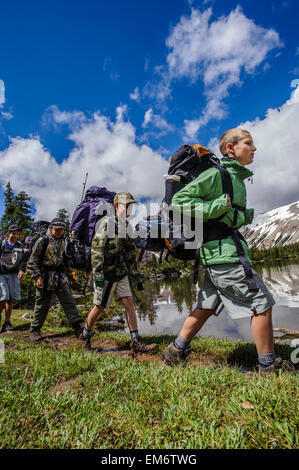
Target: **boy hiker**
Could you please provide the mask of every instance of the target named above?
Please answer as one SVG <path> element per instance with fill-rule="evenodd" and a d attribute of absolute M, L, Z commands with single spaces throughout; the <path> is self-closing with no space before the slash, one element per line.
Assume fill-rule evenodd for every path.
<path fill-rule="evenodd" d="M 84 325 L 83 319 L 78 313 L 75 301 L 70 290 L 68 279 L 65 273 L 66 269 L 63 254 L 65 246 L 65 241 L 64 232 L 67 224 L 60 218 L 56 218 L 51 221 L 49 228 L 49 235 L 40 237 L 34 245 L 30 258 L 27 264 L 27 270 L 31 275 L 34 280 L 36 288 L 36 299 L 34 311 L 34 316 L 30 330 L 30 339 L 33 343 L 42 339 L 40 330 L 44 323 L 49 310 L 51 306 L 51 302 L 53 295 L 57 296 L 68 319 L 74 330 L 75 335 L 79 337 L 83 329 Z"/>
<path fill-rule="evenodd" d="M 199 293 L 197 306 L 186 320 L 178 337 L 161 354 L 167 364 L 174 365 L 185 362 L 190 352 L 190 342 L 211 315 L 219 312 L 222 303 L 232 318 L 250 317 L 253 337 L 255 341 L 258 355 L 258 369 L 260 373 L 272 372 L 281 365 L 282 359 L 276 356 L 274 350 L 272 319 L 272 307 L 275 303 L 273 297 L 255 271 L 251 269 L 248 246 L 236 229 L 251 222 L 253 217 L 253 209 L 246 209 L 246 191 L 244 180 L 254 174 L 244 167 L 252 163 L 256 150 L 250 132 L 236 128 L 225 132 L 221 137 L 219 147 L 224 157 L 220 163 L 230 174 L 230 191 L 224 190 L 220 171 L 215 168 L 208 169 L 173 196 L 172 206 L 184 213 L 189 208 L 188 214 L 196 215 L 196 211 L 202 211 L 204 236 L 200 254 L 201 262 L 207 268 L 203 285 Z"/>
<path fill-rule="evenodd" d="M 22 263 L 22 243 L 18 239 L 20 230 L 17 225 L 11 225 L 8 229 L 8 238 L 3 241 L 0 248 L 1 255 L 0 256 L 0 321 L 2 311 L 5 307 L 5 322 L 1 329 L 1 333 L 8 331 L 13 329 L 10 320 L 13 305 L 13 301 L 20 301 L 20 286 L 19 282 L 24 276 L 25 267 Z M 18 250 L 17 257 L 15 257 L 16 251 L 14 250 Z"/>
<path fill-rule="evenodd" d="M 95 324 L 97 319 L 104 309 L 110 305 L 114 292 L 117 300 L 121 299 L 125 308 L 128 325 L 130 331 L 131 341 L 130 346 L 133 353 L 144 352 L 153 352 L 157 347 L 156 343 L 148 345 L 144 343 L 138 333 L 137 319 L 130 286 L 129 278 L 137 282 L 137 290 L 142 290 L 141 276 L 138 271 L 136 257 L 136 248 L 132 239 L 128 233 L 128 223 L 127 218 L 131 214 L 132 204 L 136 202 L 130 193 L 120 192 L 114 198 L 115 217 L 106 217 L 102 219 L 92 241 L 91 252 L 91 258 L 95 288 L 94 295 L 94 306 L 88 316 L 81 338 L 86 349 L 90 349 L 91 330 Z"/>

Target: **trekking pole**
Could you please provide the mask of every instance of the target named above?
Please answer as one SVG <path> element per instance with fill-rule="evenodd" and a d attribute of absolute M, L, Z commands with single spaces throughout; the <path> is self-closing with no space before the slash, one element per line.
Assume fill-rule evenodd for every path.
<path fill-rule="evenodd" d="M 84 296 L 86 291 L 87 285 L 90 277 L 90 273 L 88 276 L 86 272 L 86 280 L 83 288 L 82 295 Z"/>
<path fill-rule="evenodd" d="M 141 301 L 137 295 L 134 288 L 130 273 L 130 269 L 129 264 L 125 256 L 122 258 L 124 259 L 125 267 L 126 271 L 128 276 L 129 282 L 133 296 L 134 296 L 137 303 L 140 304 L 141 304 Z"/>
<path fill-rule="evenodd" d="M 86 172 L 85 181 L 83 184 L 83 190 L 81 200 L 81 204 L 84 198 L 85 190 L 88 176 L 88 172 L 87 174 Z"/>

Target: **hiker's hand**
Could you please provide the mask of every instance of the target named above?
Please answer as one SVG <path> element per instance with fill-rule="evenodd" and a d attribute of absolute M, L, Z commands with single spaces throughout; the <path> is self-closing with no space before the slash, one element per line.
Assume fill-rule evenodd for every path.
<path fill-rule="evenodd" d="M 143 286 L 142 282 L 138 282 L 137 285 L 137 291 L 141 291 L 144 290 L 144 286 Z"/>
<path fill-rule="evenodd" d="M 23 271 L 19 271 L 18 275 L 18 279 L 20 280 L 24 278 L 25 274 Z"/>
<path fill-rule="evenodd" d="M 104 278 L 96 278 L 94 282 L 96 287 L 100 287 L 98 288 L 104 287 L 104 282 L 105 282 Z"/>
<path fill-rule="evenodd" d="M 231 207 L 231 199 L 229 195 L 227 197 L 227 202 L 229 207 Z"/>
<path fill-rule="evenodd" d="M 42 288 L 43 286 L 43 281 L 42 277 L 38 277 L 35 281 L 35 286 L 38 287 Z"/>

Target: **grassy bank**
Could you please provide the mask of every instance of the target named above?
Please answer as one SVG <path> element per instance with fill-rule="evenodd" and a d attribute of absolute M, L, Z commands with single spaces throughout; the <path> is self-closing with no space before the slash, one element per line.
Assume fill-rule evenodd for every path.
<path fill-rule="evenodd" d="M 158 354 L 171 341 L 172 337 L 160 336 L 149 337 L 145 340 L 159 342 L 159 351 L 155 356 L 131 358 L 125 344 L 129 338 L 126 334 L 98 333 L 93 337 L 93 351 L 87 352 L 83 351 L 69 328 L 45 326 L 43 333 L 47 336 L 43 342 L 33 345 L 28 342 L 30 320 L 22 319 L 18 313 L 14 313 L 15 331 L 3 334 L 0 338 L 5 344 L 5 362 L 0 365 L 0 448 L 7 448 L 190 448 L 297 448 L 298 444 L 296 432 L 297 420 L 296 395 L 299 376 L 291 372 L 283 372 L 276 376 L 262 377 L 255 375 L 248 377 L 238 370 L 239 366 L 254 366 L 256 359 L 254 344 L 238 341 L 198 338 L 192 344 L 194 349 L 189 365 L 185 367 L 171 368 L 162 363 Z M 292 348 L 278 344 L 277 349 L 284 359 L 289 359 Z"/>

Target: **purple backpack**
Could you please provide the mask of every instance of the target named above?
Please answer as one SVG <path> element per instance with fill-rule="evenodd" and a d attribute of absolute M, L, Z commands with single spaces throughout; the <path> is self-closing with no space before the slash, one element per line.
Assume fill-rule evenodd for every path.
<path fill-rule="evenodd" d="M 95 232 L 96 224 L 100 219 L 106 215 L 114 214 L 113 202 L 116 193 L 100 187 L 92 186 L 87 191 L 83 202 L 75 209 L 70 226 L 70 238 L 66 238 L 66 244 L 64 254 L 65 263 L 74 269 L 85 270 L 87 273 L 91 271 L 91 243 Z"/>
<path fill-rule="evenodd" d="M 75 209 L 70 226 L 70 233 L 75 230 L 76 234 L 76 237 L 83 243 L 90 246 L 95 230 L 96 223 L 106 214 L 104 209 L 104 211 L 100 209 L 101 205 L 108 207 L 107 203 L 113 205 L 114 197 L 116 193 L 108 190 L 104 187 L 91 186 L 86 192 L 83 202 Z"/>

